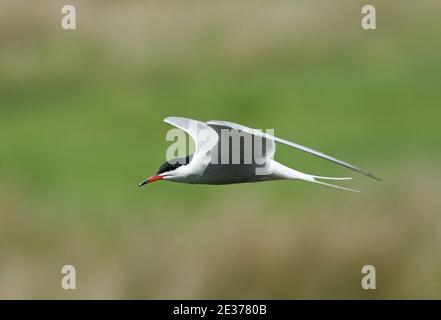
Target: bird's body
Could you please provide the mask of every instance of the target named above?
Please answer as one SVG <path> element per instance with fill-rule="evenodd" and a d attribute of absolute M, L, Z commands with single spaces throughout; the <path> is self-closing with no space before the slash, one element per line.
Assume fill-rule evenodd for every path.
<path fill-rule="evenodd" d="M 230 184 L 276 180 L 276 178 L 269 175 L 256 175 L 255 170 L 256 166 L 252 165 L 248 165 L 232 164 L 228 165 L 222 164 L 209 164 L 202 174 L 193 174 L 175 179 L 174 181 L 178 182 L 194 184 L 208 184 L 215 185 Z"/>
<path fill-rule="evenodd" d="M 374 175 L 343 161 L 339 160 L 317 151 L 238 124 L 224 121 L 210 121 L 206 123 L 195 120 L 177 117 L 169 117 L 164 120 L 189 134 L 195 143 L 196 150 L 193 155 L 183 158 L 171 159 L 162 165 L 155 175 L 143 181 L 139 186 L 158 180 L 163 179 L 181 183 L 218 185 L 251 182 L 259 182 L 275 180 L 302 180 L 326 185 L 346 190 L 357 191 L 323 182 L 317 179 L 330 180 L 348 180 L 352 178 L 340 178 L 322 177 L 303 173 L 288 167 L 272 159 L 276 150 L 276 141 L 329 160 L 366 175 L 378 179 Z"/>

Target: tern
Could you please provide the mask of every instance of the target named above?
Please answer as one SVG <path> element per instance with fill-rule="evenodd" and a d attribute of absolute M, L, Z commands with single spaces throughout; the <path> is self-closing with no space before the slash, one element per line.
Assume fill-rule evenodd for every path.
<path fill-rule="evenodd" d="M 277 180 L 302 180 L 349 191 L 360 192 L 356 190 L 321 181 L 338 180 L 351 180 L 351 177 L 338 178 L 318 176 L 301 172 L 286 166 L 274 160 L 274 156 L 276 149 L 276 143 L 280 143 L 328 160 L 376 180 L 382 180 L 373 174 L 351 164 L 305 146 L 279 138 L 273 135 L 232 122 L 212 120 L 205 123 L 200 121 L 181 117 L 167 117 L 163 121 L 186 132 L 194 140 L 195 152 L 191 155 L 185 157 L 172 159 L 162 164 L 155 174 L 144 180 L 139 185 L 140 187 L 158 180 L 166 180 L 183 183 L 216 185 Z M 245 139 L 241 140 L 239 155 L 228 155 L 224 157 L 231 149 L 226 140 L 221 135 L 235 131 Z M 242 160 L 246 146 L 244 141 L 255 141 L 260 140 L 261 144 L 253 143 L 254 156 L 251 162 L 237 161 L 231 160 L 237 156 Z M 218 161 L 222 159 L 228 161 Z"/>

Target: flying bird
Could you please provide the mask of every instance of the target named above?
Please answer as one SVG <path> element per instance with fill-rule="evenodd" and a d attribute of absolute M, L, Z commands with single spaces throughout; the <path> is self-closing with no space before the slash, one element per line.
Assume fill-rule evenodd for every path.
<path fill-rule="evenodd" d="M 142 186 L 160 180 L 168 180 L 176 182 L 195 184 L 208 184 L 215 185 L 278 180 L 302 180 L 345 190 L 359 192 L 359 191 L 332 184 L 324 181 L 334 180 L 350 180 L 352 177 L 339 178 L 318 176 L 304 173 L 288 167 L 278 162 L 273 159 L 276 149 L 276 143 L 280 143 L 328 160 L 376 180 L 381 180 L 373 174 L 349 163 L 335 158 L 305 146 L 279 138 L 273 135 L 238 124 L 232 122 L 212 120 L 205 123 L 200 121 L 179 117 L 168 117 L 163 121 L 182 130 L 194 140 L 195 152 L 191 155 L 185 157 L 172 159 L 162 164 L 155 174 L 142 181 L 138 186 Z M 232 131 L 241 136 L 240 144 L 236 144 L 236 149 L 231 143 Z M 243 161 L 251 150 L 253 155 L 251 161 Z"/>

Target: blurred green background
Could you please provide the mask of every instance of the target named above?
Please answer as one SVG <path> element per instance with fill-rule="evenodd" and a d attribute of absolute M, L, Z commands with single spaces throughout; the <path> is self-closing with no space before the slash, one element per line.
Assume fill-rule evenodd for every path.
<path fill-rule="evenodd" d="M 377 8 L 377 31 L 363 31 L 360 26 L 362 1 L 257 1 L 246 0 L 206 1 L 34 1 L 0 0 L 0 298 L 157 298 L 283 298 L 441 298 L 440 102 L 441 46 L 440 1 L 368 1 Z M 360 195 L 301 182 L 288 181 L 222 186 L 199 186 L 161 182 L 139 189 L 136 184 L 155 171 L 165 159 L 165 134 L 170 127 L 161 121 L 167 116 L 182 116 L 206 121 L 214 119 L 234 121 L 254 128 L 274 128 L 277 136 L 303 144 L 366 168 L 384 179 L 381 183 L 359 175 L 346 186 L 362 189 Z M 320 175 L 348 175 L 348 170 L 279 145 L 276 160 L 302 171 Z M 72 263 L 77 269 L 77 291 L 61 290 L 61 266 Z M 367 263 L 377 267 L 377 290 L 361 290 L 361 267 Z M 78 30 L 63 30 L 60 26 L 62 5 L 76 5 Z"/>

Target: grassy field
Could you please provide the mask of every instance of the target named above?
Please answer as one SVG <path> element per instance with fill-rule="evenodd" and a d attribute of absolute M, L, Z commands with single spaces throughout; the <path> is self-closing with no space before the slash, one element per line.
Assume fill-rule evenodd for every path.
<path fill-rule="evenodd" d="M 215 4 L 199 1 L 95 1 L 76 1 L 79 30 L 65 31 L 60 28 L 60 2 L 42 0 L 39 7 L 24 1 L 2 1 L 0 10 L 0 298 L 441 298 L 440 215 L 441 161 L 439 118 L 441 59 L 440 23 L 441 7 L 436 0 L 418 4 L 406 1 L 371 2 L 377 7 L 377 31 L 363 31 L 360 27 L 362 1 L 245 1 L 225 1 Z M 167 116 L 183 116 L 200 120 L 225 119 L 257 128 L 274 128 L 276 135 L 312 147 L 371 170 L 384 179 L 382 183 L 360 176 L 348 185 L 362 190 L 359 195 L 299 182 L 277 182 L 223 186 L 193 186 L 161 182 L 138 190 L 137 183 L 155 171 L 165 159 L 167 125 L 161 121 Z M 321 175 L 348 175 L 347 170 L 279 145 L 276 160 L 303 171 Z M 377 269 L 377 290 L 369 292 L 360 289 L 361 266 L 372 263 Z M 61 290 L 61 266 L 72 263 L 77 269 L 77 291 Z"/>

